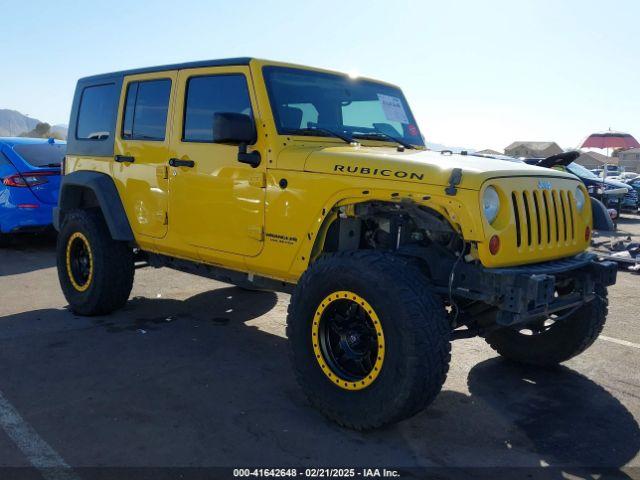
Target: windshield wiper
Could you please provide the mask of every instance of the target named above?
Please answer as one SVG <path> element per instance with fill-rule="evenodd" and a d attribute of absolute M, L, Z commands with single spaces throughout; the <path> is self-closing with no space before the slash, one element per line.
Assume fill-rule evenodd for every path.
<path fill-rule="evenodd" d="M 394 142 L 408 149 L 417 149 L 413 145 L 401 139 L 383 132 L 378 131 L 374 132 L 358 134 L 353 134 L 354 138 L 371 139 L 376 139 L 385 138 Z"/>
<path fill-rule="evenodd" d="M 51 163 L 47 164 L 41 165 L 41 167 L 59 167 L 62 165 L 59 163 Z"/>
<path fill-rule="evenodd" d="M 316 132 L 321 132 L 340 139 L 347 143 L 351 143 L 354 141 L 353 138 L 349 137 L 348 136 L 323 127 L 309 127 L 303 128 L 295 129 L 292 134 L 297 134 L 299 133 L 304 135 L 307 134 L 312 134 Z"/>

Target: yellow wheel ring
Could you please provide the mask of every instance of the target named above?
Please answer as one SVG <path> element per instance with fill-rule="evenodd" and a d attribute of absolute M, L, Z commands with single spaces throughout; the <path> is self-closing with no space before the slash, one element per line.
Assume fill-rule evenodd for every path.
<path fill-rule="evenodd" d="M 343 389 L 353 391 L 365 389 L 374 382 L 380 373 L 384 361 L 385 349 L 384 335 L 381 323 L 376 313 L 369 303 L 357 294 L 349 291 L 336 291 L 323 299 L 314 314 L 311 331 L 313 349 L 316 360 L 325 376 L 333 383 Z M 355 303 L 365 311 L 376 335 L 376 351 L 375 360 L 369 372 L 360 378 L 346 378 L 332 367 L 327 359 L 327 353 L 323 348 L 321 340 L 321 325 L 323 321 L 323 315 L 332 304 L 340 300 L 346 300 Z"/>
<path fill-rule="evenodd" d="M 68 238 L 66 249 L 66 263 L 68 278 L 75 289 L 80 292 L 86 291 L 89 287 L 92 281 L 94 270 L 92 251 L 88 240 L 84 234 L 80 232 L 75 232 Z M 72 251 L 75 247 L 75 242 L 80 242 L 88 257 L 88 274 L 84 280 L 79 282 L 74 273 L 74 269 L 72 267 Z"/>

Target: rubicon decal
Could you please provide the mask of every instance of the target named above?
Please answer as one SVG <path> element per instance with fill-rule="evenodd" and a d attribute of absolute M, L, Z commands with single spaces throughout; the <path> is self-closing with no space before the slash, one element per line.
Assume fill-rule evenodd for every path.
<path fill-rule="evenodd" d="M 382 169 L 377 168 L 363 167 L 356 165 L 346 165 L 334 164 L 334 172 L 350 173 L 383 177 L 389 177 L 401 179 L 420 180 L 424 179 L 424 173 L 409 172 L 400 170 Z"/>

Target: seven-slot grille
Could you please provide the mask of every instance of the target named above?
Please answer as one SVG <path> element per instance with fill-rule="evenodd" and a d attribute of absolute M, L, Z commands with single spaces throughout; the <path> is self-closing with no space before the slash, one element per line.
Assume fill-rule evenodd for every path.
<path fill-rule="evenodd" d="M 576 210 L 575 200 L 572 192 L 568 190 L 550 189 L 552 190 L 534 190 L 512 191 L 511 196 L 512 207 L 515 216 L 516 236 L 517 247 L 526 246 L 531 247 L 557 245 L 575 242 L 577 223 L 574 214 Z"/>

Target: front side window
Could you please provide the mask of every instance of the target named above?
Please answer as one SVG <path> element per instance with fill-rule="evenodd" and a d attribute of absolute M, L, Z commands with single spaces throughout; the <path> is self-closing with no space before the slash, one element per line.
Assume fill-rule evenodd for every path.
<path fill-rule="evenodd" d="M 355 138 L 382 140 L 394 137 L 414 145 L 424 146 L 424 142 L 410 109 L 402 93 L 398 88 L 380 83 L 366 80 L 352 79 L 346 76 L 299 69 L 272 66 L 264 67 L 263 71 L 277 128 L 280 134 L 327 136 L 322 130 L 341 132 Z"/>
<path fill-rule="evenodd" d="M 115 83 L 88 87 L 83 90 L 79 110 L 76 131 L 76 138 L 86 140 L 105 140 L 109 138 L 111 134 L 112 124 L 116 106 L 116 92 Z"/>
<path fill-rule="evenodd" d="M 147 81 L 129 83 L 126 99 L 122 133 L 122 139 L 137 140 L 163 141 L 165 137 L 168 110 L 171 88 L 171 80 L 166 79 Z"/>
<path fill-rule="evenodd" d="M 252 113 L 248 88 L 245 76 L 241 74 L 223 74 L 219 75 L 191 77 L 187 82 L 183 134 L 183 141 L 196 142 L 213 142 L 213 122 L 214 114 L 225 112 L 246 114 L 252 117 Z"/>

